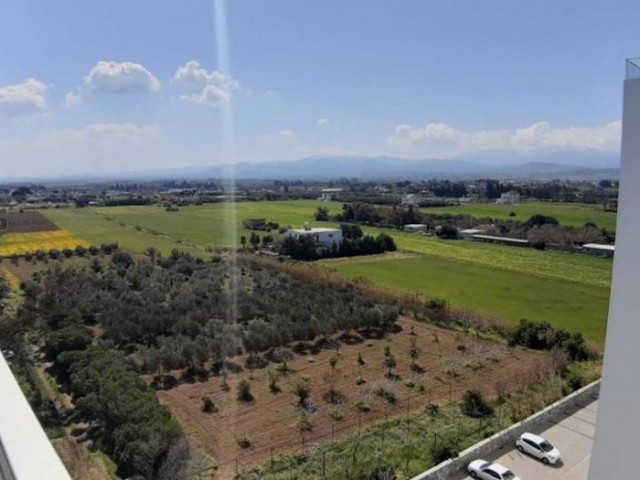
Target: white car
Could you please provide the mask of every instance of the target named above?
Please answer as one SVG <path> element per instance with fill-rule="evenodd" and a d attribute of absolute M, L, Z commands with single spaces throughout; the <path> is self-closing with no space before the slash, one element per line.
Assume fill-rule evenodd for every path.
<path fill-rule="evenodd" d="M 561 458 L 560 451 L 542 437 L 529 433 L 523 433 L 516 442 L 516 447 L 520 452 L 529 454 L 530 455 L 541 460 L 545 465 L 557 463 Z"/>
<path fill-rule="evenodd" d="M 505 467 L 497 463 L 492 463 L 479 459 L 470 463 L 467 468 L 469 474 L 475 479 L 488 480 L 522 480 L 518 477 Z"/>

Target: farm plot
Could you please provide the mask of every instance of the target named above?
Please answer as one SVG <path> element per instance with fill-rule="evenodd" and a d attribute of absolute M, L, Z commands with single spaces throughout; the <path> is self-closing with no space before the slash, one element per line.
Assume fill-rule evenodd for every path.
<path fill-rule="evenodd" d="M 66 248 L 72 249 L 80 245 L 86 247 L 91 244 L 74 233 L 66 230 L 59 229 L 51 231 L 42 231 L 27 233 L 8 233 L 0 235 L 0 257 L 8 257 L 14 255 L 23 255 L 29 253 L 33 253 L 40 250 L 46 252 L 52 249 L 56 249 L 60 250 Z"/>
<path fill-rule="evenodd" d="M 616 213 L 604 211 L 601 205 L 582 204 L 578 203 L 544 202 L 528 202 L 515 205 L 502 205 L 493 203 L 479 204 L 467 204 L 455 206 L 426 208 L 421 209 L 422 213 L 451 214 L 463 214 L 478 217 L 486 217 L 498 219 L 512 219 L 524 221 L 536 214 L 548 215 L 554 217 L 562 224 L 576 226 L 581 226 L 588 222 L 594 223 L 599 227 L 605 227 L 609 230 L 616 230 Z M 515 212 L 515 217 L 509 214 Z"/>
<path fill-rule="evenodd" d="M 39 232 L 43 232 L 59 230 L 58 226 L 38 212 L 34 211 L 27 211 L 29 212 L 12 213 L 1 215 L 7 219 L 7 227 L 4 231 L 0 231 L 0 233 L 18 233 Z"/>
<path fill-rule="evenodd" d="M 229 377 L 229 390 L 222 389 L 220 377 L 194 385 L 185 384 L 158 394 L 162 402 L 170 406 L 184 427 L 189 438 L 218 460 L 220 478 L 232 478 L 236 459 L 245 467 L 256 466 L 268 460 L 275 452 L 279 455 L 300 447 L 339 438 L 363 426 L 377 423 L 415 409 L 422 409 L 431 402 L 441 404 L 459 400 L 467 389 L 478 388 L 490 397 L 496 397 L 496 388 L 505 385 L 515 389 L 532 380 L 533 371 L 549 360 L 546 354 L 513 350 L 499 343 L 468 336 L 403 318 L 398 322 L 402 330 L 386 339 L 367 339 L 352 341 L 341 348 L 334 371 L 329 360 L 337 354 L 331 350 L 315 351 L 312 347 L 287 363 L 290 372 L 278 381 L 279 394 L 270 392 L 270 372 L 273 366 L 254 372 L 253 377 L 246 371 Z M 294 386 L 305 378 L 310 386 L 310 407 L 303 413 L 297 405 L 298 399 L 294 393 Z M 249 403 L 240 403 L 236 398 L 240 380 L 249 381 L 254 400 Z M 384 363 L 386 345 L 398 361 L 391 380 L 385 376 L 388 369 Z M 420 353 L 414 369 L 408 353 L 413 330 Z M 341 404 L 330 404 L 326 396 L 330 384 L 344 396 Z M 215 413 L 202 413 L 202 399 L 208 395 L 219 410 Z M 360 367 L 357 361 L 359 353 L 364 362 Z M 235 363 L 243 364 L 245 358 L 238 358 Z"/>
<path fill-rule="evenodd" d="M 522 318 L 539 321 L 547 321 L 552 324 L 569 330 L 582 332 L 587 339 L 602 347 L 604 341 L 609 299 L 609 287 L 589 282 L 581 283 L 521 272 L 506 270 L 472 262 L 460 261 L 454 258 L 425 255 L 407 259 L 399 259 L 379 257 L 377 262 L 364 258 L 355 258 L 322 263 L 326 266 L 349 278 L 366 280 L 389 288 L 416 292 L 429 298 L 438 297 L 444 298 L 459 307 L 475 309 L 497 316 L 515 324 Z"/>

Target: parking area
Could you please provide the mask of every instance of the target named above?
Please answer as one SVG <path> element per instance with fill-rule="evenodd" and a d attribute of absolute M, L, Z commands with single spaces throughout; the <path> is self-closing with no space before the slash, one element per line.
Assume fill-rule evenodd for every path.
<path fill-rule="evenodd" d="M 505 448 L 485 457 L 484 460 L 500 463 L 510 469 L 523 480 L 587 480 L 590 461 L 598 401 L 575 407 L 567 412 L 557 421 L 553 423 L 549 422 L 545 427 L 531 432 L 544 437 L 560 450 L 563 460 L 558 466 L 546 466 L 537 460 L 519 452 L 514 448 Z M 472 479 L 462 473 L 451 477 L 451 480 Z"/>

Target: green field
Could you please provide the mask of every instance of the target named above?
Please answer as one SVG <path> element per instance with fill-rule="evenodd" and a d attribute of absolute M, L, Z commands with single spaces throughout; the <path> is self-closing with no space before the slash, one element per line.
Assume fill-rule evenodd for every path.
<path fill-rule="evenodd" d="M 290 202 L 250 202 L 234 204 L 221 203 L 212 205 L 181 207 L 178 212 L 166 212 L 164 208 L 155 206 L 44 210 L 42 212 L 55 223 L 74 232 L 92 242 L 119 241 L 126 248 L 135 252 L 142 252 L 152 244 L 163 250 L 174 248 L 185 250 L 187 245 L 205 247 L 234 247 L 233 236 L 234 231 L 238 243 L 241 235 L 249 236 L 251 232 L 243 228 L 242 221 L 251 218 L 264 218 L 268 221 L 277 222 L 284 226 L 302 226 L 305 221 L 313 222 L 313 215 L 320 201 L 292 201 Z M 149 233 L 153 231 L 160 232 L 165 238 Z M 108 240 L 99 240 L 107 235 Z M 135 230 L 138 226 L 143 230 Z"/>
<path fill-rule="evenodd" d="M 610 290 L 606 287 L 560 280 L 482 266 L 474 263 L 441 257 L 423 255 L 413 258 L 371 261 L 364 259 L 349 259 L 326 262 L 327 267 L 352 278 L 363 278 L 371 282 L 397 289 L 419 292 L 429 298 L 438 297 L 446 298 L 456 306 L 480 310 L 497 316 L 514 323 L 524 317 L 532 320 L 547 321 L 573 331 L 580 331 L 590 340 L 601 346 L 604 338 L 609 295 Z"/>
<path fill-rule="evenodd" d="M 588 222 L 594 223 L 600 227 L 605 227 L 609 230 L 616 230 L 616 213 L 603 211 L 602 205 L 593 204 L 536 202 L 513 205 L 487 204 L 467 204 L 445 207 L 421 208 L 422 213 L 435 213 L 464 214 L 476 217 L 488 217 L 498 219 L 506 219 L 511 218 L 516 220 L 525 221 L 535 214 L 541 214 L 555 217 L 562 224 L 576 226 L 581 226 Z M 509 217 L 510 212 L 516 213 L 516 217 Z"/>
<path fill-rule="evenodd" d="M 581 255 L 465 241 L 447 241 L 421 235 L 385 230 L 392 234 L 400 251 L 409 252 L 416 257 L 407 259 L 363 258 L 324 262 L 330 268 L 350 277 L 361 277 L 394 288 L 419 292 L 428 297 L 444 297 L 456 305 L 493 313 L 514 323 L 523 317 L 538 320 L 546 320 L 569 329 L 582 331 L 588 339 L 601 345 L 604 337 L 612 264 L 612 260 Z M 157 206 L 44 210 L 44 214 L 57 224 L 94 244 L 117 242 L 124 248 L 142 254 L 151 244 L 165 254 L 174 248 L 207 257 L 207 247 L 230 247 L 238 244 L 241 235 L 249 236 L 251 232 L 243 228 L 242 221 L 251 218 L 261 218 L 287 226 L 301 226 L 306 221 L 316 226 L 313 215 L 317 205 L 329 206 L 331 214 L 338 213 L 341 204 L 312 201 L 291 201 L 287 202 L 253 202 L 183 207 L 177 212 L 168 212 Z M 605 212 L 590 210 L 579 206 L 584 218 L 573 222 L 597 221 Z M 570 208 L 576 205 L 540 204 L 546 207 Z M 367 227 L 364 231 L 374 234 L 383 229 Z M 547 209 L 540 212 L 560 217 L 558 213 Z M 505 207 L 530 208 L 532 204 Z M 502 209 L 502 206 L 492 205 L 485 208 Z M 452 207 L 453 208 L 473 208 L 478 206 Z"/>

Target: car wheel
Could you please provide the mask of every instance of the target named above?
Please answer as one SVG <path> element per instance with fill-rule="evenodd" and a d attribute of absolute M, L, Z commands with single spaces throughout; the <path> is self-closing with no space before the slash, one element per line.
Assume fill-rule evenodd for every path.
<path fill-rule="evenodd" d="M 517 449 L 520 453 L 524 453 L 524 449 L 521 445 L 517 445 L 516 449 L 517 447 Z"/>
<path fill-rule="evenodd" d="M 475 479 L 479 478 L 478 477 L 478 474 L 474 471 L 469 471 L 470 476 Z"/>
<path fill-rule="evenodd" d="M 549 465 L 549 459 L 545 457 L 542 460 L 543 464 L 548 465 Z"/>

